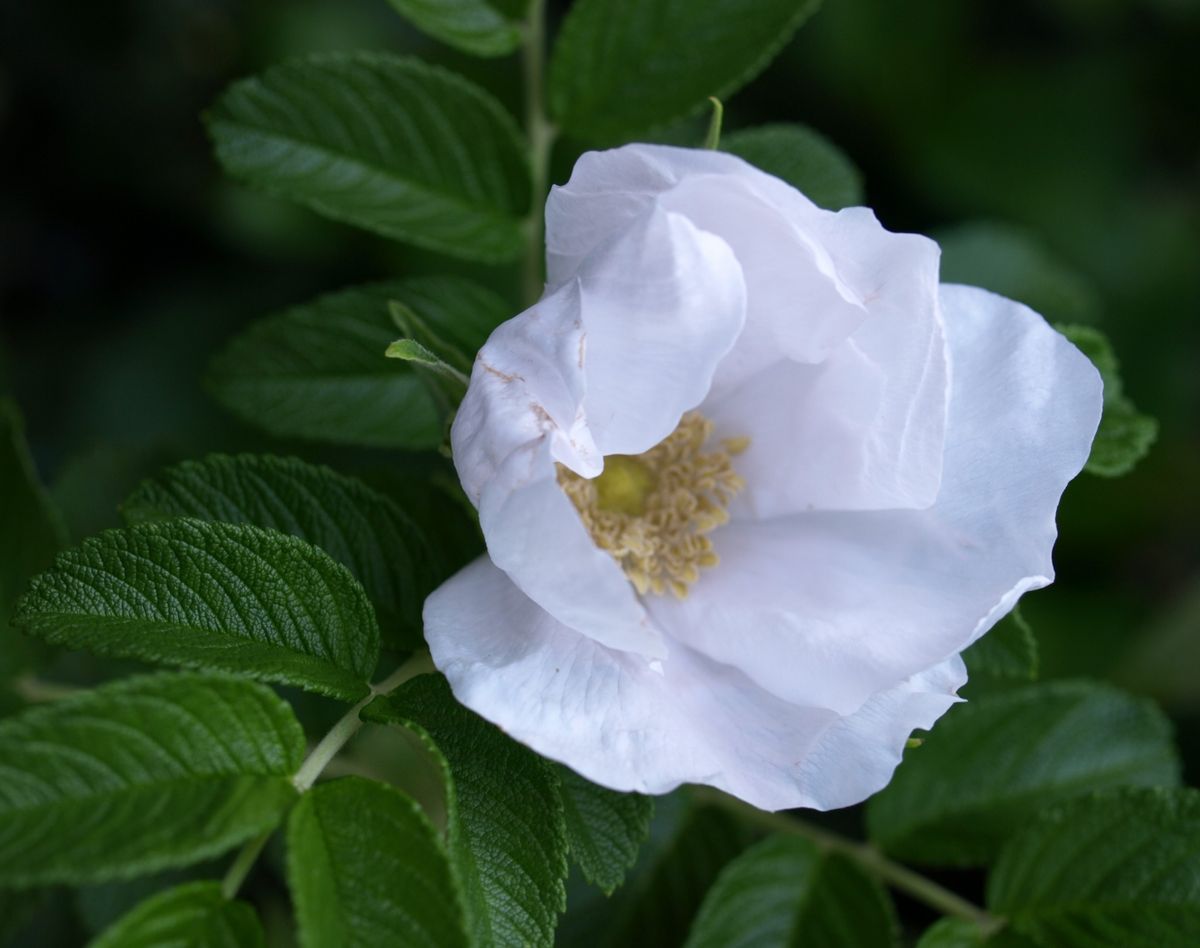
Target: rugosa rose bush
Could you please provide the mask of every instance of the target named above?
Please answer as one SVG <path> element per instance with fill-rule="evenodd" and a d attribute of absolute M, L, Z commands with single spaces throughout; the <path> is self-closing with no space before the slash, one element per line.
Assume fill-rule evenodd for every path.
<path fill-rule="evenodd" d="M 1066 484 L 1083 467 L 1101 412 L 1101 382 L 1091 363 L 1032 310 L 986 291 L 938 283 L 938 246 L 921 236 L 889 233 L 865 207 L 825 212 L 788 185 L 727 154 L 633 144 L 581 157 L 568 184 L 553 190 L 546 210 L 548 285 L 539 303 L 497 329 L 479 354 L 451 435 L 457 471 L 478 513 L 489 551 L 430 596 L 424 614 L 431 653 L 459 699 L 518 739 L 609 788 L 662 793 L 686 781 L 714 785 L 763 808 L 838 807 L 858 802 L 886 784 L 913 729 L 931 727 L 967 679 L 960 653 L 1013 607 L 1021 593 L 1051 583 L 1056 506 Z"/>

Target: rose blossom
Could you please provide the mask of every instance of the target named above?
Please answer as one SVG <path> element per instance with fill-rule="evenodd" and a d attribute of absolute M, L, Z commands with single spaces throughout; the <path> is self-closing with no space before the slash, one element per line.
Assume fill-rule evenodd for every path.
<path fill-rule="evenodd" d="M 552 190 L 546 210 L 548 285 L 539 303 L 497 328 L 479 354 L 452 432 L 455 465 L 477 511 L 489 552 L 445 583 L 424 607 L 427 642 L 459 700 L 536 750 L 615 790 L 663 793 L 685 782 L 711 784 L 763 808 L 838 807 L 856 803 L 886 785 L 912 730 L 929 727 L 953 702 L 967 675 L 960 653 L 1013 607 L 1021 593 L 1051 583 L 1057 499 L 1085 462 L 1101 411 L 1101 382 L 1090 362 L 1030 309 L 980 289 L 938 285 L 938 247 L 923 236 L 888 233 L 865 207 L 825 212 L 787 184 L 727 154 L 634 144 L 581 157 L 567 185 Z"/>

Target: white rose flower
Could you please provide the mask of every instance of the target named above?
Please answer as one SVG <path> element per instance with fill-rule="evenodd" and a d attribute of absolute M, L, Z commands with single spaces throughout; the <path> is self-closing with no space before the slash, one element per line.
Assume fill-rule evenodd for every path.
<path fill-rule="evenodd" d="M 764 809 L 840 807 L 858 802 L 887 784 L 912 730 L 929 726 L 954 703 L 967 674 L 959 654 L 1013 607 L 1021 593 L 1051 583 L 1056 505 L 1067 482 L 1082 469 L 1101 413 L 1101 382 L 1091 363 L 1029 308 L 976 288 L 938 285 L 938 247 L 921 236 L 888 233 L 867 208 L 823 211 L 790 186 L 729 155 L 633 144 L 581 157 L 568 184 L 551 192 L 546 212 L 549 283 L 539 303 L 497 329 L 479 354 L 451 435 L 455 465 L 478 514 L 489 552 L 445 583 L 425 604 L 427 642 L 459 700 L 537 751 L 610 788 L 661 794 L 685 782 L 713 785 Z"/>

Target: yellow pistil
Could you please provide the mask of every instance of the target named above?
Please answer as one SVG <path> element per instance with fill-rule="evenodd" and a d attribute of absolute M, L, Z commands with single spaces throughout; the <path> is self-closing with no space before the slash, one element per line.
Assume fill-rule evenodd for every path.
<path fill-rule="evenodd" d="M 707 534 L 728 520 L 727 506 L 745 484 L 733 470 L 732 458 L 749 447 L 749 438 L 728 438 L 708 451 L 704 450 L 715 426 L 696 411 L 685 414 L 676 429 L 659 444 L 639 456 L 612 455 L 605 458 L 604 471 L 594 479 L 585 479 L 559 464 L 556 476 L 597 545 L 613 556 L 640 594 L 672 592 L 679 599 L 686 597 L 690 585 L 699 579 L 701 568 L 716 566 L 718 558 Z"/>

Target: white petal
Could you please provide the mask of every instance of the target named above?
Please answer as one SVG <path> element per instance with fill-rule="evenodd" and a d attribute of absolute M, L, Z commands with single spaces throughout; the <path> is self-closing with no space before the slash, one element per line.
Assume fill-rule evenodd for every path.
<path fill-rule="evenodd" d="M 873 697 L 857 714 L 843 719 L 827 710 L 791 706 L 750 683 L 742 674 L 676 645 L 665 661 L 650 663 L 631 654 L 609 650 L 561 625 L 534 604 L 485 559 L 479 559 L 430 596 L 425 608 L 426 633 L 435 663 L 446 674 L 459 700 L 542 754 L 561 761 L 593 781 L 618 790 L 663 794 L 684 782 L 711 784 L 767 810 L 804 806 L 825 809 L 857 803 L 886 784 L 912 729 L 928 727 L 956 700 L 953 693 L 965 680 L 965 671 L 957 657 Z"/>
<path fill-rule="evenodd" d="M 1009 610 L 1021 593 L 1051 582 L 1056 505 L 1066 484 L 1084 465 L 1100 414 L 1101 384 L 1091 363 L 1032 310 L 972 287 L 945 287 L 942 296 L 953 376 L 941 491 L 934 506 L 924 511 L 815 512 L 760 522 L 734 522 L 711 535 L 722 562 L 705 572 L 683 603 L 663 597 L 646 599 L 653 616 L 668 633 L 716 660 L 737 666 L 758 684 L 791 702 L 823 706 L 848 714 L 881 689 L 961 651 Z"/>
<path fill-rule="evenodd" d="M 741 333 L 745 318 L 745 290 L 738 262 L 724 241 L 697 228 L 682 216 L 653 207 L 605 245 L 596 249 L 575 278 L 581 287 L 582 314 L 586 335 L 584 370 L 586 379 L 585 416 L 595 442 L 603 454 L 638 454 L 648 450 L 673 431 L 683 413 L 699 404 L 708 392 L 715 370 Z"/>

